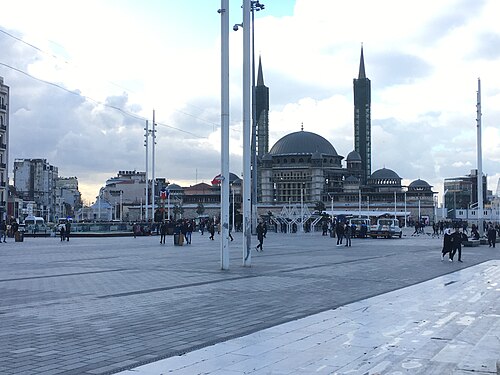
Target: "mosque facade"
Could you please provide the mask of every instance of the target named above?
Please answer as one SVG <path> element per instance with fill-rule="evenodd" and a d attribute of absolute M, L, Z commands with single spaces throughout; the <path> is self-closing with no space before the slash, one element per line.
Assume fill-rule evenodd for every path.
<path fill-rule="evenodd" d="M 402 184 L 403 179 L 394 171 L 385 167 L 371 173 L 371 83 L 365 72 L 363 48 L 361 54 L 358 78 L 353 80 L 354 100 L 354 149 L 344 158 L 329 141 L 320 135 L 303 130 L 287 134 L 276 142 L 269 151 L 264 147 L 259 148 L 258 159 L 258 206 L 259 214 L 277 213 L 284 205 L 305 204 L 311 209 L 321 202 L 329 213 L 335 214 L 368 215 L 372 217 L 395 214 L 401 220 L 408 219 L 413 222 L 419 218 L 431 222 L 436 220 L 437 204 L 432 186 L 420 179 L 415 180 L 406 186 Z M 269 126 L 268 113 L 269 105 L 262 102 L 269 101 L 269 93 L 262 76 L 262 67 L 259 60 L 258 84 L 256 88 L 256 99 L 263 110 L 258 112 L 258 119 L 266 119 L 265 127 L 258 126 L 257 133 L 261 139 L 268 139 Z M 260 91 L 265 93 L 264 99 L 258 95 Z"/>

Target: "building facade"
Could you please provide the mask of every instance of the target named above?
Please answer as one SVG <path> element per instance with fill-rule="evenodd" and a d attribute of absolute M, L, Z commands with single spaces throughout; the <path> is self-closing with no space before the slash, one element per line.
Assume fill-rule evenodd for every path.
<path fill-rule="evenodd" d="M 4 84 L 4 79 L 0 76 L 0 219 L 5 221 L 7 214 L 8 186 L 8 158 L 9 136 L 9 102 L 10 90 L 8 86 Z"/>
<path fill-rule="evenodd" d="M 56 219 L 63 218 L 74 218 L 77 211 L 82 207 L 82 203 L 81 194 L 78 188 L 78 181 L 77 177 L 58 177 L 56 180 L 56 205 L 55 209 L 56 215 Z"/>
<path fill-rule="evenodd" d="M 478 193 L 477 186 L 478 176 L 477 169 L 473 169 L 468 175 L 457 177 L 444 179 L 444 205 L 446 208 L 448 218 L 457 218 L 457 210 L 466 210 L 474 207 L 473 206 L 477 205 L 478 199 Z M 482 178 L 483 188 L 483 201 L 485 205 L 489 204 L 487 185 L 487 178 L 484 174 Z"/>
<path fill-rule="evenodd" d="M 406 186 L 402 185 L 402 178 L 391 169 L 383 168 L 371 173 L 371 84 L 365 73 L 363 48 L 361 54 L 358 78 L 354 80 L 354 147 L 345 160 L 330 142 L 318 134 L 301 130 L 286 135 L 277 141 L 270 150 L 259 158 L 259 214 L 278 213 L 284 206 L 305 205 L 309 208 L 323 206 L 333 215 L 345 214 L 375 217 L 385 215 L 394 215 L 405 221 L 427 220 L 431 221 L 436 220 L 436 208 L 435 193 L 427 182 L 419 179 Z"/>
<path fill-rule="evenodd" d="M 22 208 L 28 211 L 22 213 L 42 217 L 47 221 L 54 221 L 56 213 L 56 182 L 58 178 L 58 168 L 49 164 L 46 159 L 15 159 L 14 164 L 14 186 L 26 207 Z"/>
<path fill-rule="evenodd" d="M 358 78 L 353 80 L 354 100 L 354 149 L 361 157 L 361 167 L 363 171 L 361 182 L 366 183 L 371 174 L 371 81 L 366 77 L 363 50 L 361 48 L 361 54 Z"/>

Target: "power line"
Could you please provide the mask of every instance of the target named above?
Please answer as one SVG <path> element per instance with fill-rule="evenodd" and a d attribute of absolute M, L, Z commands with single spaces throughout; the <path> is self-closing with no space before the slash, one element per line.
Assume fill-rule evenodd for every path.
<path fill-rule="evenodd" d="M 72 91 L 58 84 L 38 78 L 22 70 L 7 64 L 0 62 L 0 65 L 15 71 L 24 75 L 39 82 L 52 86 L 65 91 L 71 94 L 75 95 L 102 106 L 119 111 L 124 115 L 138 120 L 144 121 L 148 120 L 146 118 L 132 113 L 125 110 L 119 107 L 104 103 L 87 96 L 74 91 Z M 200 136 L 191 132 L 182 129 L 166 124 L 157 122 L 157 124 L 192 136 L 201 139 L 209 139 L 206 137 Z"/>
<path fill-rule="evenodd" d="M 68 65 L 75 65 L 70 62 L 44 50 L 32 44 L 27 42 L 16 36 L 4 30 L 0 29 L 0 32 L 11 38 L 28 46 L 40 52 L 57 60 L 61 60 Z M 212 121 L 201 118 L 189 113 L 180 110 L 174 109 L 175 111 L 187 116 L 191 117 L 197 120 L 202 121 L 209 124 L 213 126 L 220 126 L 220 124 Z M 130 89 L 110 81 L 106 81 L 109 83 L 126 91 L 136 93 Z M 174 126 L 164 125 L 176 130 L 190 134 L 200 138 L 207 138 L 205 137 L 201 137 L 189 132 L 173 127 Z M 60 88 L 72 93 L 76 94 L 60 86 L 47 81 L 39 80 L 42 82 L 53 85 Z M 12 67 L 2 64 L 3 65 L 27 75 L 32 78 L 37 79 L 37 78 L 29 75 L 29 74 Z M 65 47 L 57 43 L 51 42 L 58 45 L 65 50 Z M 95 102 L 92 98 L 84 97 Z M 113 108 L 122 111 L 124 111 L 118 108 Z M 96 102 L 100 104 L 105 104 Z M 112 108 L 112 106 L 107 106 Z M 83 97 L 85 96 L 79 95 Z"/>

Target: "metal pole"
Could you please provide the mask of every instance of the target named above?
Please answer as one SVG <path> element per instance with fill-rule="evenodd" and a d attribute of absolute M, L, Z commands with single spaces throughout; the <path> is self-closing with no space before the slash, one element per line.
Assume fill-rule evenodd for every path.
<path fill-rule="evenodd" d="M 302 184 L 301 193 L 301 232 L 304 232 L 304 189 Z"/>
<path fill-rule="evenodd" d="M 483 219 L 483 183 L 482 160 L 482 150 L 481 127 L 481 83 L 478 77 L 477 105 L 477 170 L 477 193 L 478 195 L 477 200 L 478 204 L 477 208 L 478 212 L 478 228 L 480 236 L 484 236 Z"/>
<path fill-rule="evenodd" d="M 361 217 L 361 198 L 362 200 L 361 194 L 361 190 L 359 190 L 359 215 L 358 215 L 360 219 Z"/>
<path fill-rule="evenodd" d="M 124 191 L 120 190 L 120 222 L 124 221 L 123 220 L 123 192 Z"/>
<path fill-rule="evenodd" d="M 235 231 L 235 195 L 234 186 L 232 186 L 232 198 L 233 202 L 232 209 L 232 230 Z"/>
<path fill-rule="evenodd" d="M 250 62 L 250 0 L 243 0 L 243 229 L 244 233 L 243 246 L 243 266 L 250 266 L 251 264 L 251 180 L 251 136 L 250 132 L 251 124 L 251 89 L 250 85 L 251 81 Z"/>
<path fill-rule="evenodd" d="M 397 217 L 396 215 L 397 207 L 396 192 L 394 192 L 394 210 L 395 220 Z"/>
<path fill-rule="evenodd" d="M 252 54 L 252 125 L 252 133 L 251 148 L 252 158 L 251 162 L 252 168 L 252 193 L 251 197 L 252 205 L 252 233 L 256 235 L 257 220 L 258 216 L 257 209 L 257 182 L 258 178 L 257 169 L 257 156 L 256 139 L 257 125 L 256 102 L 255 73 L 255 54 L 254 31 L 254 18 L 255 6 L 253 1 L 250 2 L 251 10 L 251 32 Z"/>
<path fill-rule="evenodd" d="M 155 155 L 156 133 L 155 112 L 155 110 L 153 110 L 152 137 L 152 190 L 151 188 L 152 194 L 152 201 L 151 199 L 152 205 L 151 212 L 152 222 L 154 225 L 155 219 L 155 193 L 156 189 L 155 172 Z"/>
<path fill-rule="evenodd" d="M 148 215 L 149 189 L 148 160 L 149 158 L 148 151 L 148 147 L 149 141 L 148 143 L 149 135 L 149 127 L 148 120 L 146 120 L 145 135 L 145 146 L 146 150 L 145 167 L 146 171 L 145 172 L 146 187 L 145 188 L 145 220 L 147 223 L 148 219 Z"/>
<path fill-rule="evenodd" d="M 407 199 L 406 192 L 405 190 L 404 195 L 404 207 L 405 213 L 404 217 L 405 217 L 404 222 L 404 226 L 406 229 L 407 225 L 407 213 L 406 215 L 407 209 L 407 202 L 406 197 Z"/>
<path fill-rule="evenodd" d="M 221 239 L 220 250 L 221 258 L 220 263 L 222 271 L 229 269 L 229 170 L 229 0 L 221 0 L 221 7 L 220 11 L 221 17 Z"/>

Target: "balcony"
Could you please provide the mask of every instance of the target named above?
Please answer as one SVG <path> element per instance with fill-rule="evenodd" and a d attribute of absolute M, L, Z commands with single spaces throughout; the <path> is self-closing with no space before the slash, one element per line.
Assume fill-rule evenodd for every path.
<path fill-rule="evenodd" d="M 6 169 L 7 168 L 6 163 L 0 163 L 0 169 Z"/>
<path fill-rule="evenodd" d="M 0 125 L 0 131 L 4 131 L 4 133 L 7 129 L 6 125 Z"/>
<path fill-rule="evenodd" d="M 0 105 L 0 111 L 2 111 L 6 112 L 7 108 L 8 107 L 4 104 Z"/>
<path fill-rule="evenodd" d="M 5 143 L 0 143 L 0 150 L 6 150 L 7 146 Z"/>

